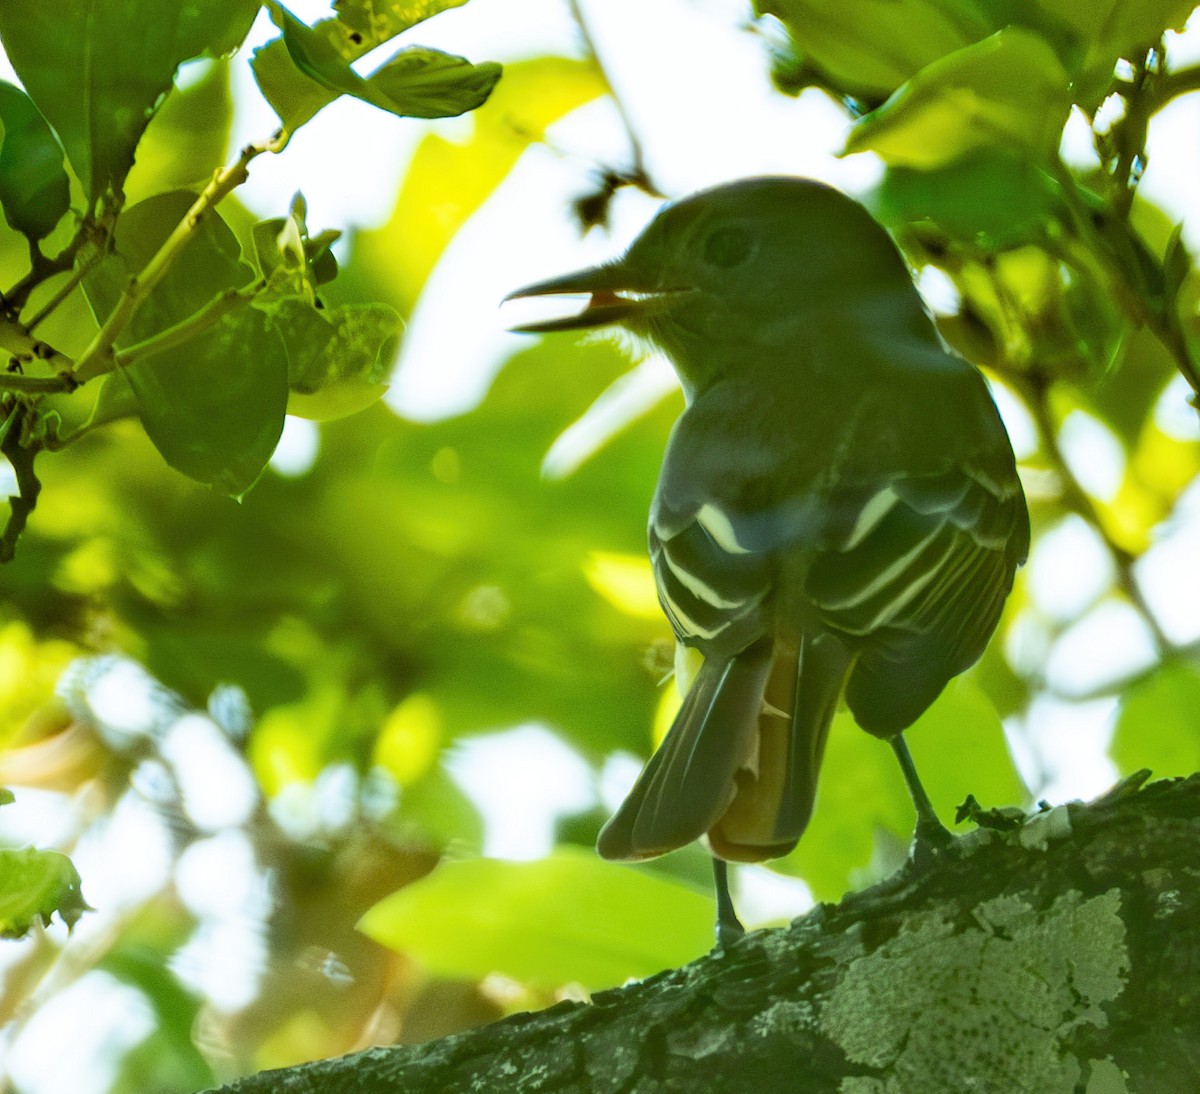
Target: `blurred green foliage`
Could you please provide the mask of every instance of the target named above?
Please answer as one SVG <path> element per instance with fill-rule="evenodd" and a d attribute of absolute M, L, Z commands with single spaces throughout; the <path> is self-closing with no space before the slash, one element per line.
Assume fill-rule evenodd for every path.
<path fill-rule="evenodd" d="M 257 4 L 224 0 L 189 7 L 5 1 L 0 37 L 25 89 L 0 84 L 0 341 L 11 364 L 0 380 L 5 455 L 21 481 L 42 487 L 12 501 L 0 587 L 0 785 L 53 791 L 79 803 L 62 850 L 102 828 L 130 797 L 154 802 L 177 857 L 214 834 L 190 813 L 166 731 L 122 730 L 93 699 L 118 658 L 141 664 L 153 676 L 162 727 L 207 712 L 256 790 L 235 830 L 273 881 L 252 999 L 224 1011 L 172 970 L 202 918 L 167 877 L 79 960 L 69 940 L 48 941 L 18 960 L 2 1001 L 10 1038 L 29 1020 L 21 1002 L 46 978 L 100 968 L 146 997 L 157 1031 L 127 1056 L 112 1089 L 189 1090 L 219 1077 L 388 1040 L 436 1036 L 552 999 L 567 984 L 601 987 L 686 960 L 708 944 L 703 855 L 694 848 L 637 870 L 598 862 L 587 850 L 604 815 L 595 802 L 558 824 L 559 848 L 542 862 L 517 865 L 478 857 L 486 835 L 480 811 L 452 775 L 453 759 L 473 737 L 529 722 L 549 727 L 597 775 L 617 751 L 644 757 L 671 710 L 669 627 L 655 608 L 643 524 L 663 445 L 680 403 L 673 395 L 616 423 L 569 476 L 542 477 L 545 454 L 634 364 L 609 342 L 533 342 L 512 355 L 475 409 L 437 423 L 406 422 L 381 402 L 395 345 L 446 248 L 553 122 L 608 91 L 593 60 L 534 56 L 499 68 L 409 46 L 365 77 L 351 63 L 454 3 L 345 0 L 312 28 L 270 4 L 280 35 L 253 55 L 254 71 L 285 128 L 242 154 L 229 149 L 230 69 Z M 1172 646 L 1145 601 L 1134 564 L 1172 525 L 1200 469 L 1200 442 L 1159 413 L 1169 382 L 1197 387 L 1197 274 L 1176 226 L 1136 191 L 1155 114 L 1200 81 L 1172 63 L 1161 36 L 1189 15 L 1192 4 L 977 3 L 972 0 L 784 0 L 762 4 L 789 34 L 775 67 L 780 88 L 822 87 L 856 118 L 845 151 L 874 150 L 887 170 L 870 202 L 914 264 L 945 274 L 957 297 L 937 318 L 946 337 L 1024 408 L 1036 437 L 1022 467 L 1038 538 L 1074 513 L 1098 533 L 1116 577 L 1070 619 L 1046 609 L 1020 578 L 999 634 L 980 664 L 950 687 L 909 736 L 920 770 L 943 817 L 970 793 L 986 806 L 1029 803 L 1004 738 L 1021 738 L 1032 702 L 1055 693 L 1047 653 L 1080 620 L 1117 601 L 1140 613 L 1157 647 L 1151 664 L 1101 686 L 1117 703 L 1112 758 L 1118 769 L 1184 774 L 1200 766 L 1197 650 Z M 466 132 L 424 131 L 383 226 L 354 233 L 332 258 L 338 224 L 309 228 L 302 198 L 260 222 L 238 203 L 237 186 L 305 122 L 343 92 L 400 115 L 472 113 Z M 904 854 L 913 815 L 889 752 L 840 715 L 833 728 L 814 823 L 796 852 L 777 865 L 824 900 L 876 879 Z M 1078 414 L 1108 430 L 1123 456 L 1116 490 L 1089 492 L 1068 456 L 1063 424 Z M 287 411 L 321 422 L 313 466 L 285 475 L 268 466 Z M 1057 155 L 1068 110 L 1093 125 L 1096 166 L 1073 171 Z M 45 877 L 2 894 L 32 899 L 19 923 L 46 912 Z M 246 715 L 223 710 L 219 685 L 235 685 Z M 185 88 L 169 90 L 179 63 L 191 60 Z M 99 102 L 95 127 L 80 111 Z"/>

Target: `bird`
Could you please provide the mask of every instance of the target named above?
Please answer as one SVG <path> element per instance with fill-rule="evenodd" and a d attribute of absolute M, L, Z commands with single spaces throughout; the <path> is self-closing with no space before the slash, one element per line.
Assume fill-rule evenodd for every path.
<path fill-rule="evenodd" d="M 578 313 L 516 325 L 513 331 L 540 333 L 620 326 L 665 355 L 676 371 L 686 404 L 669 436 L 649 515 L 649 554 L 661 606 L 689 663 L 702 658 L 671 727 L 596 842 L 602 857 L 630 862 L 652 858 L 704 838 L 715 860 L 719 945 L 742 933 L 729 895 L 726 862 L 756 862 L 784 855 L 797 845 L 812 815 L 829 724 L 843 702 L 861 729 L 892 744 L 917 810 L 917 837 L 948 836 L 922 787 L 902 735 L 954 677 L 978 661 L 994 630 L 1030 543 L 1029 516 L 1011 444 L 984 376 L 944 343 L 892 238 L 862 205 L 827 184 L 801 177 L 753 177 L 720 185 L 664 205 L 621 257 L 598 266 L 527 285 L 504 299 L 578 293 L 589 298 Z"/>

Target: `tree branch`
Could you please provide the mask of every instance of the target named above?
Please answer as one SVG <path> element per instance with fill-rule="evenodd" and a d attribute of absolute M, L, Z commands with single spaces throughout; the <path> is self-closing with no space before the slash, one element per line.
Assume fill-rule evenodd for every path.
<path fill-rule="evenodd" d="M 420 1046 L 387 1048 L 252 1076 L 221 1089 L 227 1094 L 344 1094 L 365 1090 L 491 1092 L 805 1091 L 1031 1090 L 1067 1094 L 1108 1077 L 1108 1088 L 1182 1093 L 1200 1088 L 1200 1012 L 1177 976 L 1200 960 L 1200 858 L 1194 833 L 1200 821 L 1200 776 L 1138 788 L 1146 773 L 1140 773 L 1092 804 L 1062 806 L 1017 823 L 989 812 L 978 815 L 980 827 L 935 856 L 924 871 L 910 865 L 888 881 L 833 906 L 823 905 L 785 929 L 758 931 L 683 968 L 595 996 L 590 1004 L 566 1003 Z"/>

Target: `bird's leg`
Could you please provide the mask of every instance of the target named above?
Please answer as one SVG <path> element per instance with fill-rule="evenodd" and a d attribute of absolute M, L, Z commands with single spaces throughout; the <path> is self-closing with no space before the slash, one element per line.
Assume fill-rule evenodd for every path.
<path fill-rule="evenodd" d="M 729 889 L 728 880 L 728 867 L 726 861 L 714 856 L 712 860 L 717 909 L 716 932 L 716 941 L 718 950 L 726 948 L 745 935 L 745 930 L 736 913 Z"/>
<path fill-rule="evenodd" d="M 890 741 L 899 763 L 917 814 L 917 819 L 914 840 L 918 847 L 936 848 L 945 846 L 954 838 L 940 821 L 919 778 L 910 752 L 901 734 L 897 733 Z"/>

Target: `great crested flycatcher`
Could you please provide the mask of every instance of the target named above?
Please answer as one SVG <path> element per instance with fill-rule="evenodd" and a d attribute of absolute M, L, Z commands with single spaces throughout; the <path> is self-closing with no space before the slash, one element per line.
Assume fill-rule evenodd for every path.
<path fill-rule="evenodd" d="M 660 855 L 705 835 L 716 859 L 746 862 L 781 856 L 794 847 L 810 819 L 830 718 L 843 697 L 861 728 L 894 744 L 923 821 L 938 826 L 900 737 L 954 677 L 980 658 L 1029 545 L 1029 519 L 1009 440 L 982 375 L 944 346 L 891 239 L 858 203 L 812 179 L 746 178 L 664 206 L 621 259 L 531 285 L 510 295 L 590 294 L 582 313 L 514 328 L 543 333 L 619 324 L 661 349 L 677 371 L 687 404 L 670 437 L 650 514 L 649 548 L 661 604 L 680 643 L 704 657 L 668 735 L 598 839 L 604 857 L 632 861 Z M 736 932 L 720 863 L 717 876 L 726 937 Z"/>

